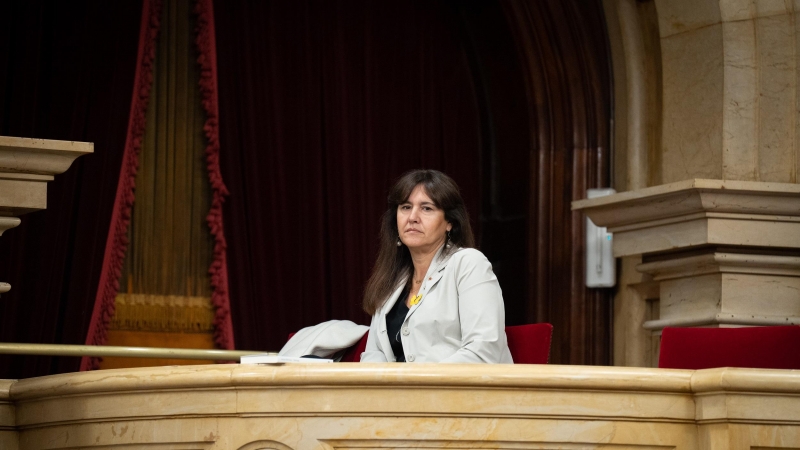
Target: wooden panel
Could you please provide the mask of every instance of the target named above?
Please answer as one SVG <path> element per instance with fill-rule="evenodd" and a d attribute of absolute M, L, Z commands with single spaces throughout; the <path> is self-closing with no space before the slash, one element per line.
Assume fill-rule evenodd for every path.
<path fill-rule="evenodd" d="M 552 363 L 611 364 L 611 291 L 584 288 L 583 214 L 570 212 L 570 200 L 585 198 L 586 188 L 610 186 L 609 130 L 611 113 L 609 59 L 602 11 L 598 2 L 513 0 L 506 2 L 459 2 L 465 42 L 480 109 L 481 131 L 481 183 L 480 246 L 492 263 L 504 292 L 507 325 L 541 322 L 554 323 Z"/>
<path fill-rule="evenodd" d="M 599 2 L 515 0 L 503 3 L 519 53 L 525 77 L 529 120 L 530 158 L 528 261 L 527 285 L 527 305 L 520 319 L 529 322 L 551 322 L 554 326 L 551 362 L 559 364 L 611 364 L 611 289 L 586 289 L 584 279 L 584 263 L 583 214 L 570 211 L 570 201 L 586 197 L 586 189 L 610 186 L 609 141 L 611 113 L 611 88 L 609 55 L 602 9 Z"/>

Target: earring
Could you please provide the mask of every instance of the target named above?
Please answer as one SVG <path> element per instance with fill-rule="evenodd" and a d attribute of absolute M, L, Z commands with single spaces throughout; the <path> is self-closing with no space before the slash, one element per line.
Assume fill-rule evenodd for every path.
<path fill-rule="evenodd" d="M 448 229 L 447 233 L 446 242 L 446 248 L 448 248 L 448 249 L 452 247 L 450 235 L 450 231 Z"/>
<path fill-rule="evenodd" d="M 402 245 L 402 243 L 399 237 L 398 238 L 396 243 L 397 247 L 401 247 Z"/>

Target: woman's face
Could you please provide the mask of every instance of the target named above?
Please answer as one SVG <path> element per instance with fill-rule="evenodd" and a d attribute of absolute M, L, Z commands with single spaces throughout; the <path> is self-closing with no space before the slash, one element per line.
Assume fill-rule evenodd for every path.
<path fill-rule="evenodd" d="M 417 185 L 405 202 L 397 206 L 397 226 L 400 239 L 412 252 L 431 253 L 444 243 L 447 231 L 451 231 L 452 225 L 445 220 L 444 211 L 437 207 L 426 193 L 422 185 Z"/>

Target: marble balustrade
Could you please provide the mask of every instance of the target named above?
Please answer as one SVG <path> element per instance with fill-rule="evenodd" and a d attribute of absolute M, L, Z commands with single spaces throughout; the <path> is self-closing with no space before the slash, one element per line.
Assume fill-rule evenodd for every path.
<path fill-rule="evenodd" d="M 794 371 L 721 368 L 697 371 L 618 367 L 505 365 L 341 364 L 175 366 L 65 374 L 16 381 L 0 380 L 0 448 L 14 450 L 99 448 L 116 449 L 369 449 L 402 448 L 585 449 L 713 449 L 800 448 L 800 374 Z"/>

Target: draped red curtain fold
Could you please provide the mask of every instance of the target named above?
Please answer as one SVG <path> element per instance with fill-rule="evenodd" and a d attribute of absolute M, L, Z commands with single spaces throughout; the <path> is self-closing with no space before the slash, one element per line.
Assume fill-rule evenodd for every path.
<path fill-rule="evenodd" d="M 124 146 L 122 163 L 119 173 L 115 199 L 111 214 L 110 226 L 108 230 L 102 269 L 86 340 L 86 345 L 102 345 L 106 343 L 108 327 L 114 313 L 114 302 L 119 289 L 119 284 L 128 242 L 127 231 L 131 217 L 131 210 L 134 200 L 135 182 L 143 136 L 146 124 L 146 114 L 152 80 L 152 68 L 156 49 L 155 45 L 160 23 L 161 0 L 143 0 L 138 50 L 126 140 Z M 82 357 L 80 370 L 98 369 L 99 365 L 98 358 Z"/>
<path fill-rule="evenodd" d="M 108 326 L 114 314 L 115 298 L 120 289 L 120 278 L 128 243 L 127 231 L 130 224 L 132 207 L 135 199 L 135 183 L 143 137 L 146 126 L 146 115 L 152 84 L 157 38 L 159 33 L 162 4 L 162 0 L 145 0 L 142 15 L 138 58 L 126 145 L 106 247 L 104 265 L 88 335 L 86 341 L 87 345 L 102 345 L 106 343 Z M 201 93 L 202 104 L 207 117 L 203 129 L 208 142 L 205 152 L 212 195 L 211 206 L 207 219 L 214 242 L 213 260 L 209 272 L 212 291 L 211 299 L 215 309 L 215 345 L 220 348 L 232 349 L 234 344 L 229 305 L 227 283 L 226 246 L 222 218 L 222 207 L 227 191 L 220 174 L 216 66 L 213 7 L 212 0 L 200 0 L 195 3 L 194 11 L 197 15 L 196 43 L 200 73 L 198 88 Z M 98 359 L 83 357 L 81 370 L 98 368 Z"/>
<path fill-rule="evenodd" d="M 51 1 L 0 2 L 0 134 L 5 135 L 95 142 L 95 154 L 80 157 L 66 173 L 57 176 L 48 185 L 47 210 L 22 216 L 21 225 L 0 235 L 0 280 L 10 282 L 12 290 L 0 298 L 0 342 L 15 342 L 82 344 L 86 337 L 101 271 L 104 253 L 104 238 L 108 231 L 125 142 L 136 61 L 142 0 L 52 2 Z M 79 370 L 80 359 L 74 357 L 17 356 L 0 355 L 0 378 L 22 378 Z"/>
<path fill-rule="evenodd" d="M 196 43 L 198 51 L 198 62 L 200 69 L 199 86 L 201 93 L 203 107 L 206 113 L 204 132 L 208 142 L 205 152 L 209 179 L 212 190 L 211 206 L 207 219 L 214 241 L 213 259 L 209 272 L 212 294 L 211 300 L 215 310 L 215 343 L 218 348 L 231 349 L 235 347 L 232 321 L 230 311 L 230 302 L 228 284 L 227 243 L 224 232 L 223 211 L 223 204 L 229 193 L 222 177 L 220 165 L 219 118 L 216 43 L 216 37 L 213 0 L 197 0 L 195 7 L 197 18 Z"/>

